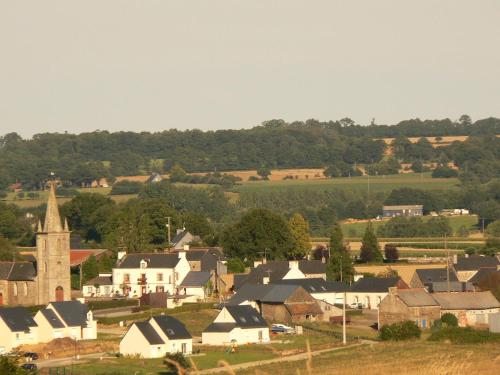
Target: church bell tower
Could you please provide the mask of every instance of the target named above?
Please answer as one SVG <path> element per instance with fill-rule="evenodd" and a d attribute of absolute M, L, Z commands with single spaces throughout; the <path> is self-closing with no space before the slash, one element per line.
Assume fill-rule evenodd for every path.
<path fill-rule="evenodd" d="M 37 258 L 37 272 L 38 304 L 46 304 L 53 301 L 66 301 L 71 300 L 70 265 L 70 233 L 67 221 L 66 219 L 63 227 L 59 213 L 55 191 L 55 182 L 51 181 L 44 224 L 43 228 L 39 220 L 36 236 Z"/>

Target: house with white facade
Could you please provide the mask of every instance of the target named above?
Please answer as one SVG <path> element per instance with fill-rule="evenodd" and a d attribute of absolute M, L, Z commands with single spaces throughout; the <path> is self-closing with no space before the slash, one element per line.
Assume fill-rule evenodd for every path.
<path fill-rule="evenodd" d="M 122 255 L 119 259 L 116 268 L 112 269 L 113 288 L 114 294 L 121 294 L 134 297 L 139 297 L 144 294 L 156 292 L 167 292 L 171 294 L 176 294 L 179 286 L 191 269 L 186 257 L 186 253 L 181 251 L 177 253 L 138 253 Z"/>
<path fill-rule="evenodd" d="M 389 294 L 389 288 L 396 287 L 400 289 L 408 288 L 408 286 L 401 278 L 388 278 L 366 277 L 362 277 L 355 282 L 346 293 L 346 305 L 360 306 L 366 309 L 378 309 L 380 302 Z"/>
<path fill-rule="evenodd" d="M 54 339 L 67 337 L 76 340 L 88 340 L 97 338 L 97 322 L 93 317 L 93 313 L 89 310 L 87 305 L 77 300 L 71 301 L 51 302 L 45 308 L 38 311 L 34 318 L 38 328 L 38 342 L 49 342 Z"/>
<path fill-rule="evenodd" d="M 344 294 L 349 289 L 349 285 L 345 283 L 334 281 L 327 281 L 321 278 L 306 278 L 304 279 L 287 279 L 278 281 L 274 284 L 289 285 L 296 285 L 302 287 L 318 301 L 323 301 L 331 305 L 343 304 Z"/>
<path fill-rule="evenodd" d="M 213 285 L 211 283 L 211 276 L 210 272 L 200 271 L 190 271 L 186 276 L 179 286 L 179 293 L 183 295 L 189 296 L 193 296 L 199 300 L 203 300 L 211 295 L 213 289 Z"/>
<path fill-rule="evenodd" d="M 236 306 L 225 306 L 218 315 L 212 324 L 211 324 L 202 332 L 202 343 L 205 345 L 227 345 L 234 342 L 238 344 L 261 343 L 266 343 L 270 342 L 269 333 L 269 328 L 267 323 L 261 316 L 256 309 L 248 305 L 240 305 Z"/>
<path fill-rule="evenodd" d="M 83 297 L 109 297 L 113 296 L 113 288 L 112 273 L 100 273 L 98 276 L 86 282 L 82 287 L 82 293 Z"/>
<path fill-rule="evenodd" d="M 22 307 L 5 307 L 0 309 L 0 354 L 4 354 L 21 345 L 28 344 L 34 344 L 38 343 L 38 327 L 26 308 Z"/>
<path fill-rule="evenodd" d="M 147 321 L 132 324 L 120 343 L 120 354 L 127 356 L 139 356 L 143 358 L 158 358 L 163 357 L 168 353 L 175 353 L 192 354 L 192 338 L 183 323 L 173 317 L 166 315 L 152 317 Z"/>

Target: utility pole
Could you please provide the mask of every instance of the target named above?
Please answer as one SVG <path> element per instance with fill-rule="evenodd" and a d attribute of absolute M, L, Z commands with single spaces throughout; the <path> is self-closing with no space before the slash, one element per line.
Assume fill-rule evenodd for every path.
<path fill-rule="evenodd" d="M 449 294 L 451 290 L 450 285 L 450 274 L 449 255 L 449 250 L 447 244 L 447 235 L 445 232 L 445 242 L 446 256 L 446 260 L 447 278 L 447 288 Z"/>
<path fill-rule="evenodd" d="M 343 345 L 345 345 L 347 344 L 346 335 L 346 292 L 344 289 L 343 302 Z"/>
<path fill-rule="evenodd" d="M 171 218 L 169 215 L 167 218 L 167 225 L 166 223 L 167 229 L 168 241 L 168 245 L 170 248 L 171 242 Z"/>

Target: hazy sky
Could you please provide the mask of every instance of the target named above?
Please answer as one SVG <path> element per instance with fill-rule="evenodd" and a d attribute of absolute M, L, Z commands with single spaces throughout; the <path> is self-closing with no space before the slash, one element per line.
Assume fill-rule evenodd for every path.
<path fill-rule="evenodd" d="M 45 1 L 0 0 L 0 134 L 15 131 L 25 136 L 41 132 L 81 132 L 99 129 L 132 131 L 195 128 L 210 129 L 251 127 L 271 118 L 282 118 L 288 121 L 309 119 L 333 120 L 348 116 L 363 125 L 375 117 L 377 123 L 392 123 L 409 118 L 458 118 L 463 112 L 476 119 L 500 114 L 500 0 L 440 0 L 292 1 L 251 0 L 149 1 L 145 0 Z"/>

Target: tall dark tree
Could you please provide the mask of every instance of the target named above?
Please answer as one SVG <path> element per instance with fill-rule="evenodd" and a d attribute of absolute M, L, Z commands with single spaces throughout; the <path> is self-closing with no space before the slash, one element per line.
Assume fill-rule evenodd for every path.
<path fill-rule="evenodd" d="M 343 233 L 340 225 L 338 222 L 334 224 L 330 238 L 330 254 L 326 268 L 327 279 L 330 280 L 347 282 L 351 280 L 354 274 L 353 260 L 343 239 Z"/>
<path fill-rule="evenodd" d="M 399 252 L 396 246 L 391 244 L 386 244 L 384 247 L 384 251 L 385 259 L 389 262 L 396 262 L 399 258 Z"/>
<path fill-rule="evenodd" d="M 262 209 L 255 209 L 244 215 L 239 222 L 225 230 L 222 237 L 222 244 L 227 256 L 234 257 L 250 261 L 262 258 L 265 254 L 270 260 L 281 259 L 288 259 L 293 250 L 294 242 L 287 223 L 282 216 L 271 211 Z"/>
<path fill-rule="evenodd" d="M 363 262 L 382 262 L 383 258 L 379 245 L 378 240 L 373 229 L 372 223 L 370 221 L 366 228 L 366 230 L 362 240 L 360 255 L 360 260 Z"/>

